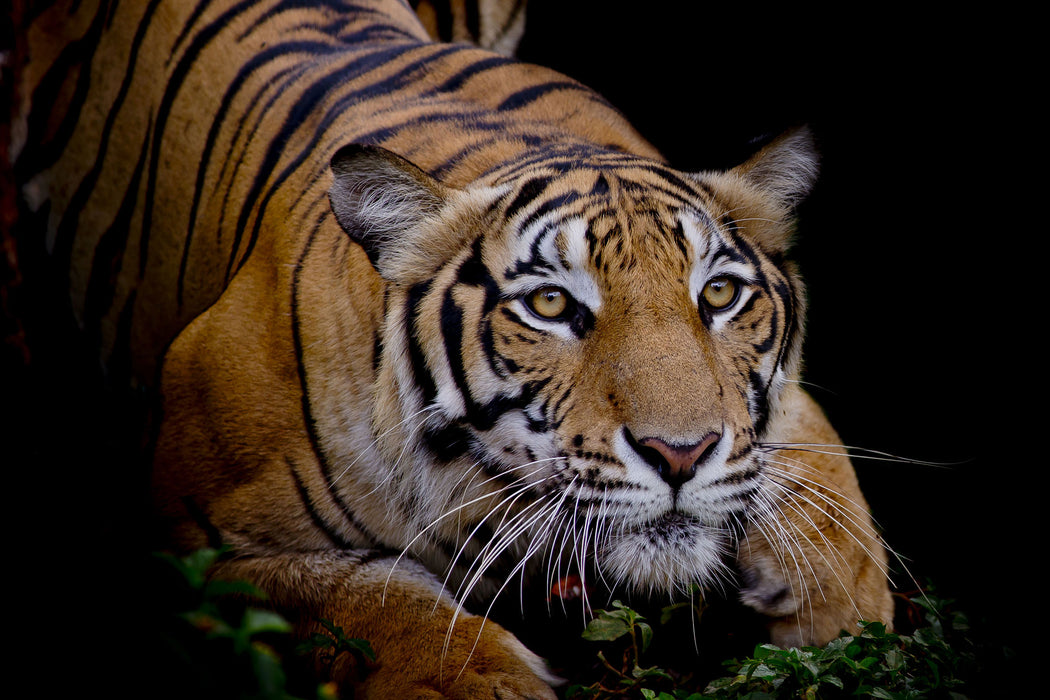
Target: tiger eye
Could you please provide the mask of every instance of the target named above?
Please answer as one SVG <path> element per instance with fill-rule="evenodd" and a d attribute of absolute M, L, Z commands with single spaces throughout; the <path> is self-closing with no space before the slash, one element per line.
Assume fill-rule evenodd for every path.
<path fill-rule="evenodd" d="M 527 298 L 527 302 L 531 310 L 542 318 L 555 319 L 564 315 L 569 306 L 568 294 L 562 289 L 555 287 L 544 287 L 530 294 Z"/>
<path fill-rule="evenodd" d="M 731 305 L 736 299 L 738 292 L 738 285 L 734 280 L 728 277 L 718 277 L 709 281 L 705 286 L 702 292 L 702 296 L 705 303 L 712 309 L 723 309 Z"/>

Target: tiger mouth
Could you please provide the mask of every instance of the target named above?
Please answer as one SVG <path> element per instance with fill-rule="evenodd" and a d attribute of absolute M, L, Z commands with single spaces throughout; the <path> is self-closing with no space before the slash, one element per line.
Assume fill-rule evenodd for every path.
<path fill-rule="evenodd" d="M 721 521 L 715 522 L 711 519 L 676 510 L 671 510 L 665 513 L 643 522 L 639 522 L 623 529 L 617 539 L 629 539 L 642 538 L 654 546 L 687 546 L 690 541 L 722 536 L 729 529 L 727 523 Z"/>

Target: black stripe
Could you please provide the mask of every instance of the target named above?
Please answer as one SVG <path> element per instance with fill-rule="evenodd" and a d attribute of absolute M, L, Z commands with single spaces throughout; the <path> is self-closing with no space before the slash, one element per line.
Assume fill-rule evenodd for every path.
<path fill-rule="evenodd" d="M 248 113 L 242 115 L 231 138 L 231 143 L 235 143 L 245 130 L 249 133 L 241 150 L 242 154 L 248 151 L 257 136 L 261 139 L 267 139 L 266 131 L 263 125 L 266 117 L 270 115 L 273 105 L 285 92 L 286 87 L 301 79 L 312 68 L 308 63 L 291 67 L 272 76 L 271 87 L 275 91 L 264 104 L 255 106 L 257 114 L 255 120 L 249 125 L 247 121 Z M 217 184 L 223 182 L 226 177 L 227 168 L 232 165 L 233 169 L 229 177 L 229 186 L 225 189 L 219 210 L 219 220 L 215 227 L 217 231 L 224 231 L 227 213 L 231 213 L 233 208 L 230 204 L 230 198 L 244 161 L 240 153 L 230 158 L 224 159 L 221 170 L 216 179 Z"/>
<path fill-rule="evenodd" d="M 301 285 L 301 277 L 306 258 L 309 254 L 316 240 L 322 224 L 330 212 L 324 211 L 317 219 L 294 269 L 291 294 L 291 317 L 293 346 L 301 393 L 301 408 L 308 439 L 327 489 L 349 523 L 374 545 L 381 541 L 357 520 L 350 509 L 337 495 L 332 476 L 332 469 L 321 446 L 319 433 L 309 396 L 309 380 L 303 352 L 302 329 L 299 308 L 299 292 Z"/>
<path fill-rule="evenodd" d="M 148 260 L 149 240 L 152 230 L 153 204 L 156 197 L 158 171 L 161 161 L 161 148 L 168 119 L 171 115 L 174 101 L 190 71 L 203 51 L 213 39 L 242 13 L 256 6 L 255 0 L 244 0 L 222 14 L 217 20 L 204 28 L 197 34 L 172 72 L 166 84 L 166 88 L 160 104 L 156 111 L 157 119 L 154 134 L 143 217 L 142 233 L 139 265 L 141 275 L 144 271 Z"/>
<path fill-rule="evenodd" d="M 220 531 L 210 520 L 207 515 L 197 503 L 195 499 L 190 496 L 183 496 L 180 500 L 190 518 L 204 533 L 209 547 L 217 550 L 221 550 L 224 544 L 223 538 Z"/>
<path fill-rule="evenodd" d="M 273 136 L 268 149 L 261 163 L 241 211 L 235 231 L 235 242 L 227 265 L 226 280 L 232 276 L 242 236 L 252 211 L 257 205 L 258 211 L 243 254 L 239 256 L 241 265 L 248 258 L 256 243 L 268 203 L 288 177 L 300 166 L 315 155 L 317 145 L 321 137 L 348 106 L 374 95 L 386 94 L 390 90 L 396 90 L 416 76 L 418 71 L 435 58 L 455 50 L 455 47 L 445 47 L 439 52 L 429 51 L 426 56 L 410 64 L 392 77 L 386 78 L 364 90 L 357 90 L 339 100 L 312 131 L 312 137 L 299 153 L 273 181 L 265 195 L 260 196 L 265 185 L 292 135 L 302 124 L 310 122 L 317 105 L 331 96 L 335 89 L 372 70 L 381 68 L 397 57 L 417 47 L 409 46 L 399 46 L 380 50 L 357 59 L 342 69 L 327 73 L 308 87 L 293 106 L 281 127 Z"/>
<path fill-rule="evenodd" d="M 489 56 L 471 63 L 449 77 L 441 84 L 421 93 L 421 97 L 431 97 L 446 93 L 454 94 L 461 90 L 464 84 L 479 74 L 493 69 L 515 64 L 514 60 L 506 57 L 498 56 Z"/>
<path fill-rule="evenodd" d="M 484 404 L 478 403 L 472 393 L 469 385 L 464 358 L 465 354 L 463 312 L 454 299 L 455 284 L 445 290 L 441 311 L 441 326 L 448 367 L 454 382 L 463 399 L 466 413 L 465 420 L 476 429 L 483 431 L 491 430 L 500 416 L 509 411 L 522 408 L 530 403 L 541 388 L 546 385 L 549 379 L 532 382 L 524 386 L 518 396 L 501 395 Z"/>
<path fill-rule="evenodd" d="M 586 93 L 588 95 L 592 94 L 590 90 L 576 82 L 568 81 L 552 81 L 527 87 L 509 95 L 496 108 L 497 112 L 513 111 L 524 107 L 549 94 L 568 90 Z"/>
<path fill-rule="evenodd" d="M 286 30 L 311 29 L 321 35 L 336 36 L 345 44 L 361 44 L 378 40 L 410 40 L 418 42 L 418 37 L 395 25 L 389 24 L 389 16 L 379 9 L 355 4 L 350 5 L 344 0 L 283 0 L 267 10 L 237 37 L 237 41 L 242 41 L 251 34 L 259 30 L 265 22 L 284 13 L 299 10 L 317 10 L 324 5 L 332 11 L 327 16 L 334 17 L 332 21 L 324 24 L 312 22 L 285 27 Z M 364 28 L 357 28 L 352 34 L 342 35 L 342 31 L 347 27 L 359 27 L 364 21 L 368 22 Z M 293 13 L 290 17 L 294 20 L 299 20 L 299 15 Z M 364 20 L 364 15 L 368 15 L 368 19 Z"/>
<path fill-rule="evenodd" d="M 415 386 L 419 389 L 423 396 L 424 406 L 432 403 L 436 397 L 437 392 L 436 383 L 428 368 L 425 353 L 420 343 L 419 332 L 416 322 L 419 306 L 430 290 L 431 280 L 411 286 L 406 296 L 403 323 L 408 341 L 408 352 Z"/>
<path fill-rule="evenodd" d="M 570 191 L 548 200 L 544 202 L 530 213 L 522 223 L 520 228 L 524 229 L 548 213 L 567 207 L 580 199 L 582 195 L 575 191 Z"/>
<path fill-rule="evenodd" d="M 479 3 L 469 1 L 465 3 L 466 17 L 466 24 L 469 35 L 474 38 L 476 42 L 480 41 L 481 36 L 480 28 Z"/>
<path fill-rule="evenodd" d="M 313 57 L 333 49 L 330 45 L 315 41 L 296 41 L 276 45 L 253 57 L 239 69 L 225 91 L 213 116 L 199 161 L 193 195 L 190 204 L 187 225 L 188 229 L 183 241 L 183 252 L 180 263 L 176 294 L 179 307 L 183 304 L 185 277 L 190 250 L 196 226 L 197 213 L 203 193 L 206 174 L 219 134 L 236 95 L 244 84 L 262 67 L 277 59 L 291 54 L 300 53 Z M 266 114 L 268 106 L 273 104 L 285 91 L 290 83 L 279 84 L 277 80 L 285 71 L 281 71 L 266 82 L 249 102 L 253 106 L 258 104 L 262 92 L 275 89 L 265 107 L 259 110 L 259 114 Z M 235 145 L 249 113 L 245 112 L 238 121 L 235 132 L 230 142 Z M 229 163 L 241 160 L 223 156 L 219 182 Z M 252 129 L 251 136 L 257 133 Z"/>
<path fill-rule="evenodd" d="M 508 220 L 513 219 L 518 212 L 538 197 L 546 188 L 550 183 L 550 179 L 546 177 L 539 177 L 528 180 L 518 189 L 518 193 L 514 199 L 504 212 L 503 217 Z"/>
<path fill-rule="evenodd" d="M 508 14 L 506 21 L 500 30 L 500 35 L 502 36 L 506 35 L 510 28 L 520 15 L 525 8 L 526 4 L 526 0 L 515 0 L 514 7 L 511 13 Z"/>
<path fill-rule="evenodd" d="M 128 95 L 134 72 L 133 70 L 151 18 L 160 0 L 152 0 L 146 11 L 133 39 L 125 72 L 121 85 L 108 113 L 99 136 L 99 145 L 95 160 L 91 168 L 81 181 L 62 215 L 56 238 L 55 256 L 61 266 L 70 265 L 73 244 L 78 230 L 79 215 L 87 205 L 102 170 L 117 117 Z M 145 141 L 140 151 L 140 156 L 124 199 L 125 203 L 133 205 L 137 196 L 146 152 Z M 107 235 L 121 238 L 121 250 L 116 250 L 116 244 L 112 245 L 108 254 L 112 258 L 119 252 L 122 258 L 130 232 L 130 216 L 122 224 L 127 230 L 121 232 L 115 231 L 112 225 Z M 96 309 L 99 319 L 107 311 L 112 300 L 112 289 L 109 301 Z M 92 276 L 89 280 L 89 290 L 86 304 L 90 304 L 90 286 L 99 284 L 93 280 L 98 257 L 97 251 Z M 147 138 L 153 123 L 151 115 L 146 131 Z M 112 285 L 114 279 L 107 276 L 105 283 Z"/>
<path fill-rule="evenodd" d="M 463 359 L 463 312 L 453 298 L 454 284 L 445 289 L 441 310 L 441 327 L 447 361 L 451 375 L 456 386 L 463 398 L 467 413 L 468 420 L 476 425 L 480 417 L 476 415 L 477 409 L 470 391 Z"/>
<path fill-rule="evenodd" d="M 303 480 L 300 476 L 297 467 L 291 458 L 286 455 L 285 460 L 304 509 L 317 529 L 321 531 L 332 544 L 341 549 L 351 549 L 355 544 L 344 538 L 328 524 L 318 511 Z"/>
<path fill-rule="evenodd" d="M 437 461 L 450 462 L 461 457 L 469 451 L 473 435 L 463 426 L 456 424 L 452 424 L 437 429 L 427 428 L 423 435 L 423 439 L 428 449 Z"/>
<path fill-rule="evenodd" d="M 482 134 L 488 133 L 500 136 L 495 142 L 507 142 L 508 124 L 503 120 L 495 117 L 491 112 L 479 109 L 450 112 L 430 113 L 417 116 L 395 124 L 390 124 L 356 136 L 353 140 L 358 143 L 380 145 L 394 138 L 405 130 L 419 130 L 428 126 L 450 124 L 461 130 L 471 132 L 474 139 L 480 139 Z M 538 146 L 544 142 L 542 138 L 519 133 L 514 135 L 516 139 L 524 141 L 527 145 Z"/>
<path fill-rule="evenodd" d="M 183 25 L 181 30 L 173 45 L 166 68 L 170 65 L 170 61 L 178 54 L 181 47 L 186 40 L 190 35 L 193 28 L 198 20 L 206 9 L 212 4 L 213 0 L 199 0 L 193 11 L 187 20 Z"/>

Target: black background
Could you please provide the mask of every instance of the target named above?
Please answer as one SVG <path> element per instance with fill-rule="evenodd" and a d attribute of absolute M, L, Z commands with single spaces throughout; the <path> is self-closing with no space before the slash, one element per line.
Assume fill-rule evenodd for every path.
<path fill-rule="evenodd" d="M 847 444 L 925 462 L 855 461 L 862 486 L 888 543 L 906 560 L 910 573 L 967 612 L 996 672 L 984 682 L 999 691 L 1027 682 L 1013 653 L 1024 652 L 1023 635 L 1038 634 L 1044 597 L 1034 523 L 1042 477 L 1035 420 L 1046 314 L 1029 314 L 1032 281 L 1039 277 L 1036 244 L 1046 230 L 1023 183 L 1031 174 L 1038 134 L 1032 130 L 1032 95 L 1040 90 L 1023 36 L 1032 17 L 941 12 L 877 5 L 809 14 L 786 8 L 773 13 L 746 3 L 730 8 L 703 3 L 635 3 L 622 12 L 616 3 L 533 0 L 522 57 L 560 70 L 605 94 L 680 170 L 727 168 L 745 159 L 758 140 L 802 122 L 814 129 L 822 156 L 821 180 L 800 211 L 800 237 L 794 253 L 806 280 L 810 305 L 804 378 Z M 907 574 L 895 573 L 894 582 L 904 591 L 912 585 Z"/>

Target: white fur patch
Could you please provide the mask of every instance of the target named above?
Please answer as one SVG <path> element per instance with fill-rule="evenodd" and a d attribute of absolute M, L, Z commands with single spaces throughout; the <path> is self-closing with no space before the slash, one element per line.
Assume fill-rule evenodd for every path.
<path fill-rule="evenodd" d="M 587 222 L 582 219 L 571 219 L 553 227 L 549 222 L 549 217 L 543 217 L 520 235 L 513 253 L 516 260 L 528 260 L 534 255 L 534 248 L 548 268 L 536 270 L 535 274 L 509 281 L 505 287 L 506 294 L 523 296 L 544 286 L 556 286 L 564 289 L 580 304 L 597 314 L 602 305 L 602 296 L 591 266 L 589 247 L 586 240 Z M 560 323 L 543 321 L 529 316 L 528 321 L 545 330 L 552 330 L 557 333 Z M 568 338 L 570 334 L 568 329 L 562 329 Z"/>
<path fill-rule="evenodd" d="M 603 572 L 614 581 L 642 593 L 650 594 L 657 591 L 672 591 L 687 592 L 682 588 L 690 583 L 708 586 L 728 576 L 723 560 L 728 547 L 727 537 L 724 531 L 678 515 L 671 515 L 646 527 L 612 535 L 599 554 L 599 564 Z"/>

